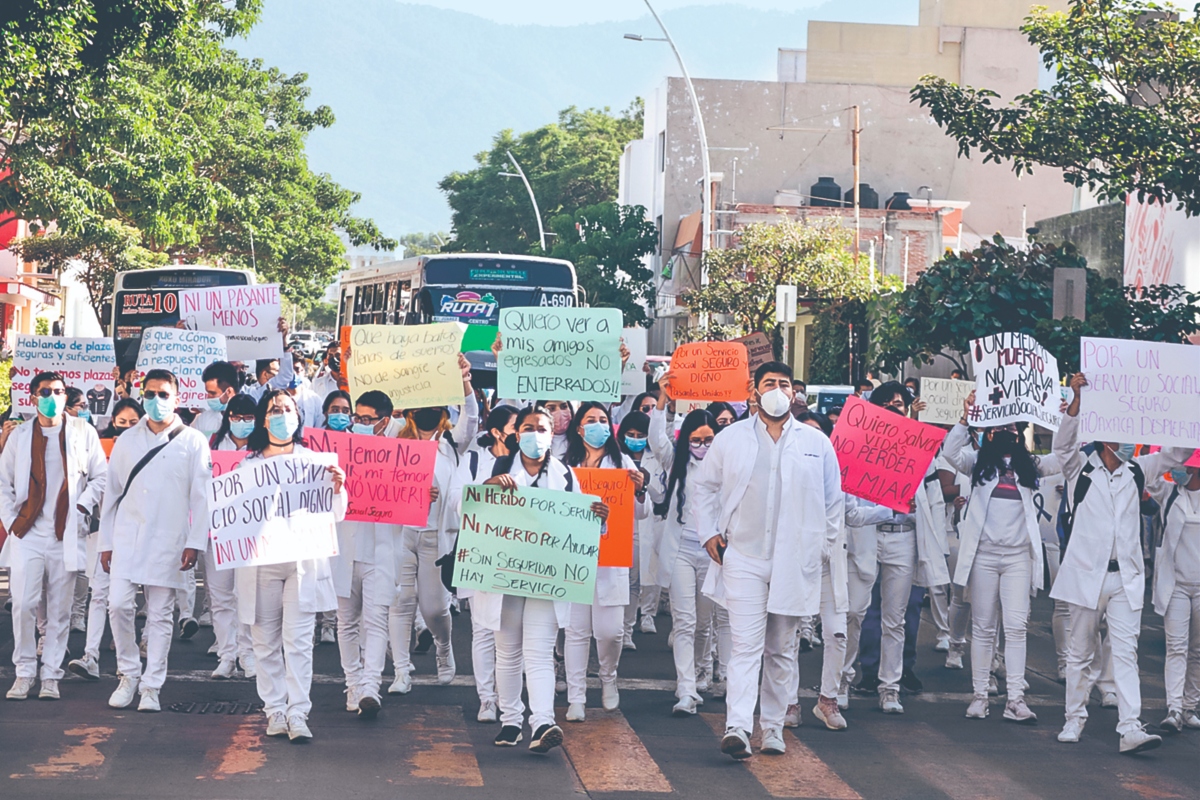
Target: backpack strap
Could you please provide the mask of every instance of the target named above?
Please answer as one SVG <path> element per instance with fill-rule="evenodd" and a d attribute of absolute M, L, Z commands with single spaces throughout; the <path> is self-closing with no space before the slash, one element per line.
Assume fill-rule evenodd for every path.
<path fill-rule="evenodd" d="M 476 449 L 469 452 L 469 468 L 472 480 L 473 481 L 476 479 L 479 462 L 479 453 Z"/>
<path fill-rule="evenodd" d="M 510 472 L 514 461 L 514 455 L 510 453 L 509 455 L 503 456 L 496 459 L 493 465 L 492 472 L 490 477 L 495 477 Z"/>
<path fill-rule="evenodd" d="M 149 450 L 133 467 L 127 479 L 124 490 L 114 505 L 114 511 L 118 508 L 132 486 L 134 480 L 143 469 L 187 427 L 181 424 L 168 433 L 168 441 Z"/>
<path fill-rule="evenodd" d="M 1081 502 L 1086 496 L 1092 482 L 1091 474 L 1094 470 L 1094 465 L 1090 461 L 1084 465 L 1080 475 L 1077 479 L 1070 503 L 1067 507 L 1063 522 L 1063 539 L 1062 548 L 1064 553 L 1071 536 L 1076 512 Z"/>

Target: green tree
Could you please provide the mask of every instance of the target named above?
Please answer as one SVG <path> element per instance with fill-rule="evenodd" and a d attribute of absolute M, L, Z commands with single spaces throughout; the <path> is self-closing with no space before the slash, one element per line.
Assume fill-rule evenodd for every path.
<path fill-rule="evenodd" d="M 613 115 L 608 108 L 583 110 L 572 107 L 560 112 L 558 122 L 518 135 L 507 129 L 494 136 L 492 149 L 475 156 L 478 166 L 470 171 L 450 173 L 439 184 L 452 210 L 453 240 L 444 250 L 461 252 L 492 252 L 522 254 L 540 251 L 537 219 L 522 181 L 500 175 L 516 171 L 509 157 L 510 151 L 528 177 L 545 223 L 556 217 L 616 199 L 620 158 L 627 143 L 641 136 L 643 107 L 640 99 L 619 115 Z"/>
<path fill-rule="evenodd" d="M 947 255 L 930 267 L 905 291 L 876 298 L 870 305 L 874 326 L 869 359 L 887 373 L 899 373 L 908 362 L 931 363 L 935 355 L 944 355 L 965 371 L 970 340 L 999 332 L 1030 333 L 1056 357 L 1061 371 L 1070 373 L 1079 367 L 1079 337 L 1088 336 L 1181 343 L 1200 330 L 1200 296 L 1175 285 L 1147 287 L 1142 294 L 1088 269 L 1086 319 L 1053 320 L 1053 275 L 1056 267 L 1085 268 L 1086 262 L 1071 245 L 1035 244 L 1026 251 L 1015 249 L 998 236 L 973 251 Z"/>
<path fill-rule="evenodd" d="M 626 326 L 641 325 L 649 327 L 650 321 L 647 311 L 653 307 L 655 296 L 652 272 L 642 260 L 658 247 L 658 234 L 656 226 L 645 219 L 645 209 L 641 207 L 620 206 L 612 202 L 604 202 L 580 210 L 572 214 L 562 214 L 551 220 L 551 228 L 556 233 L 550 253 L 552 257 L 568 260 L 574 263 L 579 283 L 586 291 L 590 306 L 622 309 Z"/>
<path fill-rule="evenodd" d="M 1016 174 L 1031 172 L 1036 163 L 1063 169 L 1067 182 L 1092 188 L 1103 199 L 1118 200 L 1129 194 L 1178 204 L 1193 215 L 1200 212 L 1200 151 L 1195 142 L 1200 125 L 1200 14 L 1178 15 L 1178 8 L 1137 0 L 1072 0 L 1069 11 L 1052 13 L 1041 7 L 1034 10 L 1022 30 L 1056 76 L 1053 87 L 1018 96 L 1011 105 L 996 106 L 997 94 L 985 88 L 962 87 L 935 76 L 925 76 L 911 94 L 959 144 L 960 153 L 983 152 L 985 162 L 1011 161 Z"/>
<path fill-rule="evenodd" d="M 440 252 L 450 243 L 451 235 L 444 232 L 433 232 L 429 233 L 415 233 L 405 234 L 399 237 L 399 244 L 404 248 L 404 258 L 433 254 Z"/>

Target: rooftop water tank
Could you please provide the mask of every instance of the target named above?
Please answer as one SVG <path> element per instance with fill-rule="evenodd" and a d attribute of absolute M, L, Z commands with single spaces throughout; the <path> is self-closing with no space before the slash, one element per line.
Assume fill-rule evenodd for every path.
<path fill-rule="evenodd" d="M 816 207 L 841 207 L 842 192 L 840 187 L 832 177 L 822 176 L 810 189 L 810 205 Z"/>
<path fill-rule="evenodd" d="M 878 193 L 866 183 L 859 183 L 859 207 L 862 209 L 879 209 L 879 197 Z M 854 201 L 854 193 L 852 188 L 844 194 L 844 205 L 848 207 L 853 207 Z"/>

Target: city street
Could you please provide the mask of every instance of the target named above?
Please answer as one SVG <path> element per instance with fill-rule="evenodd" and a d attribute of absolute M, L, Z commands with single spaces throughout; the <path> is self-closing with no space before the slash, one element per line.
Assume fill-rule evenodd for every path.
<path fill-rule="evenodd" d="M 927 610 L 918 664 L 926 693 L 904 698 L 906 714 L 885 718 L 870 698 L 853 698 L 847 732 L 827 732 L 811 717 L 813 691 L 806 691 L 803 728 L 786 732 L 787 755 L 735 763 L 717 750 L 724 721 L 724 701 L 709 699 L 697 718 L 672 719 L 673 666 L 667 646 L 670 617 L 660 614 L 658 635 L 634 634 L 638 649 L 621 657 L 621 711 L 609 714 L 599 709 L 598 683 L 590 694 L 587 723 L 565 725 L 565 746 L 546 756 L 491 745 L 498 726 L 475 723 L 477 704 L 471 681 L 468 617 L 457 617 L 455 635 L 459 677 L 450 688 L 433 685 L 433 655 L 417 655 L 418 683 L 407 697 L 385 696 L 383 712 L 369 723 L 345 711 L 336 645 L 318 645 L 311 725 L 315 738 L 307 747 L 264 737 L 264 718 L 247 710 L 257 699 L 252 681 L 211 681 L 215 658 L 205 655 L 213 634 L 206 627 L 190 642 L 174 642 L 161 714 L 149 715 L 106 707 L 116 665 L 105 638 L 99 684 L 71 677 L 62 682 L 62 702 L 0 702 L 0 797 L 191 798 L 484 798 L 655 797 L 672 792 L 681 797 L 894 798 L 953 798 L 1128 797 L 1158 800 L 1195 797 L 1200 776 L 1200 731 L 1169 738 L 1160 749 L 1134 757 L 1117 755 L 1116 711 L 1094 706 L 1081 744 L 1064 746 L 1054 739 L 1063 722 L 1062 688 L 1055 680 L 1047 600 L 1036 602 L 1030 641 L 1030 704 L 1040 717 L 1037 726 L 1023 727 L 1002 720 L 998 700 L 986 721 L 966 720 L 970 673 L 943 670 L 941 654 L 933 653 Z M 1146 612 L 1141 646 L 1145 701 L 1143 716 L 1154 731 L 1163 714 L 1161 618 Z M 0 614 L 0 677 L 6 687 L 11 681 L 11 615 Z M 811 687 L 818 680 L 820 649 L 802 656 L 802 686 Z M 72 654 L 82 648 L 82 633 L 71 634 Z"/>

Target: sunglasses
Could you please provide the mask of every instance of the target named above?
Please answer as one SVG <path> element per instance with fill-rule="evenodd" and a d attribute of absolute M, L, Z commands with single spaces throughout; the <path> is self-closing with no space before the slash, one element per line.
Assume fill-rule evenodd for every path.
<path fill-rule="evenodd" d="M 640 407 L 640 411 L 648 415 L 649 415 L 655 407 L 652 405 L 647 405 Z"/>
<path fill-rule="evenodd" d="M 174 397 L 173 393 L 169 391 L 143 391 L 143 398 L 157 398 L 161 400 L 169 400 Z"/>
<path fill-rule="evenodd" d="M 66 393 L 65 389 L 46 388 L 38 389 L 37 395 L 43 398 L 48 398 L 52 396 L 64 396 Z"/>

